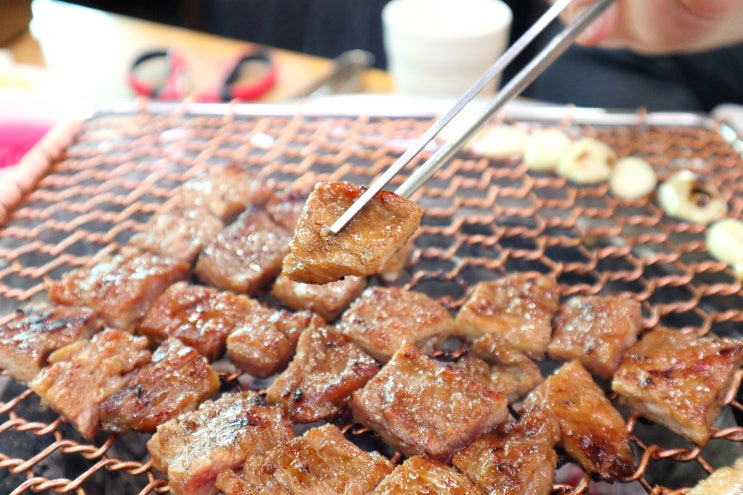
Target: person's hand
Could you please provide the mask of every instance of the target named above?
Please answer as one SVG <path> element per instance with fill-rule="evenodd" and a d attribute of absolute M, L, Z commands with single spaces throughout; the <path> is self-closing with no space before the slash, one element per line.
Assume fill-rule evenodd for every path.
<path fill-rule="evenodd" d="M 743 41 L 743 1 L 739 0 L 617 0 L 602 16 L 579 37 L 578 42 L 585 45 L 595 45 L 628 48 L 644 54 L 661 54 L 691 52 L 705 50 Z M 568 22 L 595 0 L 574 0 L 563 14 L 563 21 Z"/>

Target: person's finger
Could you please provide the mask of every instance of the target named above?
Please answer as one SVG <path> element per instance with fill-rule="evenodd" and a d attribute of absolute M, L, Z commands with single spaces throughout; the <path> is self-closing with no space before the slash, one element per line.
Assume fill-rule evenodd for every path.
<path fill-rule="evenodd" d="M 679 0 L 680 7 L 687 9 L 691 14 L 702 18 L 713 19 L 718 19 L 730 13 L 734 8 L 739 0 Z"/>

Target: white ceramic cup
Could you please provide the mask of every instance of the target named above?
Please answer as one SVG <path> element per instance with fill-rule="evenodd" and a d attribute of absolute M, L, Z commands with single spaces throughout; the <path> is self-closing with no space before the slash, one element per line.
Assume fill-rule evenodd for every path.
<path fill-rule="evenodd" d="M 382 10 L 383 37 L 388 69 L 393 79 L 396 90 L 399 94 L 433 97 L 459 97 L 476 82 L 507 48 L 513 14 L 507 4 L 500 0 L 392 0 Z M 499 83 L 497 79 L 483 93 L 492 94 Z"/>

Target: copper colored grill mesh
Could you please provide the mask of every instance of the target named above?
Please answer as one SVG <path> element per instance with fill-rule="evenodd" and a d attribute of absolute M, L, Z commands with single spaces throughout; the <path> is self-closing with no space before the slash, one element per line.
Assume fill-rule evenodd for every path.
<path fill-rule="evenodd" d="M 454 311 L 464 302 L 473 284 L 509 272 L 534 271 L 552 275 L 559 281 L 564 294 L 621 294 L 642 302 L 645 328 L 660 324 L 697 333 L 739 336 L 743 313 L 741 284 L 729 267 L 710 258 L 704 244 L 705 227 L 666 217 L 654 198 L 623 202 L 611 196 L 605 184 L 580 188 L 550 173 L 529 172 L 518 160 L 489 160 L 463 151 L 412 198 L 426 208 L 411 264 L 400 284 L 432 295 Z M 297 178 L 314 173 L 318 179 L 344 179 L 368 185 L 430 124 L 428 118 L 396 117 L 243 116 L 227 111 L 226 117 L 187 113 L 104 113 L 85 122 L 70 146 L 53 159 L 51 168 L 14 209 L 0 230 L 0 315 L 9 314 L 24 301 L 45 299 L 43 282 L 119 248 L 143 227 L 156 208 L 183 181 L 213 167 L 236 163 L 257 171 L 279 191 Z M 71 428 L 38 404 L 38 398 L 22 385 L 0 375 L 0 484 L 15 493 L 51 491 L 65 493 L 144 493 L 168 491 L 166 482 L 147 465 L 144 439 L 134 434 L 87 444 Z M 743 159 L 716 130 L 699 127 L 593 126 L 563 120 L 555 123 L 576 136 L 595 136 L 612 146 L 619 155 L 644 156 L 656 169 L 661 180 L 681 167 L 699 170 L 722 190 L 734 218 L 743 216 Z M 637 450 L 638 469 L 626 493 L 683 493 L 689 485 L 743 453 L 743 428 L 736 426 L 743 408 L 732 396 L 709 445 L 701 451 L 637 418 L 628 418 Z M 580 474 L 575 481 L 554 486 L 555 493 L 588 493 L 588 478 Z"/>

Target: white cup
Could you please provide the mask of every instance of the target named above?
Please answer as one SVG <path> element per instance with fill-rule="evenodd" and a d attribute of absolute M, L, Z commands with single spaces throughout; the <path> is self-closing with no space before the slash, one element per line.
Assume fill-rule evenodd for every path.
<path fill-rule="evenodd" d="M 476 82 L 507 48 L 513 14 L 507 4 L 500 0 L 391 0 L 382 11 L 383 37 L 388 69 L 394 82 L 396 91 L 400 94 L 433 97 L 459 97 Z M 497 78 L 482 94 L 493 94 L 501 78 Z"/>

